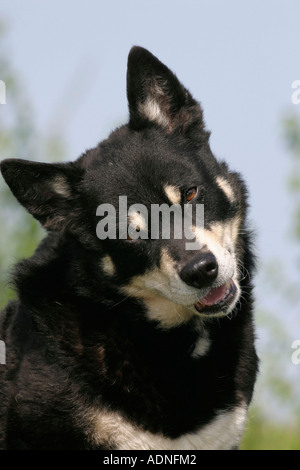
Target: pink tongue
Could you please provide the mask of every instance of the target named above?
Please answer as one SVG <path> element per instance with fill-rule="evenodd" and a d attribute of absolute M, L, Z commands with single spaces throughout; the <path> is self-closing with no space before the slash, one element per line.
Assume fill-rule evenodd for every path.
<path fill-rule="evenodd" d="M 204 305 L 212 305 L 216 303 L 224 297 L 226 292 L 226 284 L 225 284 L 220 287 L 216 288 L 212 288 L 210 292 L 204 297 L 200 300 L 201 304 Z"/>

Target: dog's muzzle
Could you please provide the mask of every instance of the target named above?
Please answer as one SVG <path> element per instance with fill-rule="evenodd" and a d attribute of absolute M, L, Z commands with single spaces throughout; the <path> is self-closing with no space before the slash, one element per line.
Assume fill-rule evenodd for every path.
<path fill-rule="evenodd" d="M 210 252 L 205 252 L 185 265 L 180 272 L 180 278 L 187 284 L 198 289 L 209 288 L 211 285 L 211 288 L 206 295 L 198 300 L 194 305 L 197 311 L 203 313 L 214 313 L 217 311 L 226 311 L 237 294 L 237 288 L 233 280 L 229 279 L 221 285 L 215 287 L 219 271 L 218 263 L 216 257 Z"/>

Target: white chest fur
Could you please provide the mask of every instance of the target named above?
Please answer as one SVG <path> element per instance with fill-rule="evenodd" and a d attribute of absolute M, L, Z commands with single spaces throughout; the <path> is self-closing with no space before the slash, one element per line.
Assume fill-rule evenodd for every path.
<path fill-rule="evenodd" d="M 105 412 L 107 411 L 95 412 L 91 411 L 89 417 L 89 425 L 88 438 L 95 446 L 105 444 L 114 449 L 123 450 L 220 450 L 231 449 L 238 446 L 244 429 L 247 413 L 247 409 L 246 405 L 241 405 L 229 411 L 220 412 L 210 423 L 203 427 L 198 432 L 185 434 L 175 439 L 171 439 L 161 434 L 154 434 L 143 430 L 125 420 L 122 416 L 115 412 Z"/>

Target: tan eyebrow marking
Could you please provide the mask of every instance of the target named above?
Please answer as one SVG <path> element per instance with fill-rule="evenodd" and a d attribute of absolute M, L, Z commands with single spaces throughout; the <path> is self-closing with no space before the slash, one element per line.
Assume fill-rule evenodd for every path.
<path fill-rule="evenodd" d="M 179 204 L 181 201 L 181 192 L 179 188 L 173 185 L 167 185 L 164 187 L 165 191 L 165 192 L 168 198 L 172 204 Z"/>
<path fill-rule="evenodd" d="M 230 202 L 234 202 L 235 201 L 235 197 L 234 192 L 231 186 L 228 181 L 224 178 L 220 176 L 219 175 L 216 179 L 216 181 L 218 185 L 226 195 Z"/>

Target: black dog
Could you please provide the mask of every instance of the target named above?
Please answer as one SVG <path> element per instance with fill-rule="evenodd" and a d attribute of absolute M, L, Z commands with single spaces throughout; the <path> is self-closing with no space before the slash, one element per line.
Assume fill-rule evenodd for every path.
<path fill-rule="evenodd" d="M 230 171 L 224 162 L 217 162 L 209 148 L 209 132 L 205 129 L 201 107 L 167 67 L 145 49 L 136 46 L 129 53 L 127 83 L 130 116 L 129 123 L 115 130 L 107 139 L 72 163 L 49 164 L 7 159 L 0 164 L 3 177 L 20 203 L 49 231 L 32 258 L 20 262 L 15 269 L 14 283 L 19 299 L 9 304 L 0 316 L 0 340 L 6 344 L 6 365 L 1 365 L 0 394 L 0 447 L 8 449 L 232 449 L 237 447 L 242 435 L 257 373 L 257 359 L 254 346 L 251 275 L 254 266 L 250 235 L 245 222 L 247 198 L 245 185 L 239 174 Z M 150 211 L 152 207 L 188 206 L 193 209 L 192 229 L 198 249 L 187 249 L 187 235 L 162 237 L 162 224 L 155 236 L 149 236 L 150 222 L 134 203 Z M 202 227 L 195 224 L 195 209 L 204 203 L 205 222 Z M 133 209 L 121 223 L 120 195 Z M 109 206 L 115 210 L 115 227 L 108 217 Z"/>

